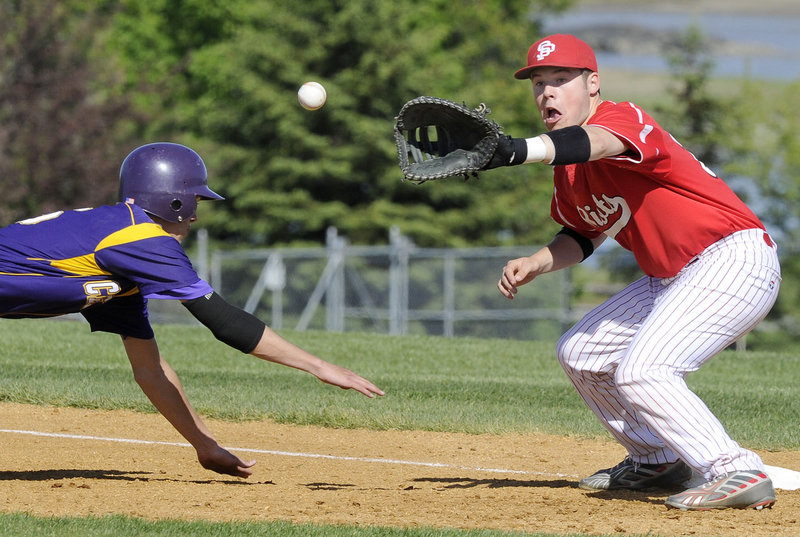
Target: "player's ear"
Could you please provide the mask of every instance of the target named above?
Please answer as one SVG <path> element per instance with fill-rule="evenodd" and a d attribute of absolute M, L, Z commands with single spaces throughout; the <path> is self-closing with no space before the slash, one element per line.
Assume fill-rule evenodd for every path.
<path fill-rule="evenodd" d="M 590 96 L 594 97 L 600 93 L 600 78 L 598 72 L 590 72 L 586 79 L 586 83 Z"/>

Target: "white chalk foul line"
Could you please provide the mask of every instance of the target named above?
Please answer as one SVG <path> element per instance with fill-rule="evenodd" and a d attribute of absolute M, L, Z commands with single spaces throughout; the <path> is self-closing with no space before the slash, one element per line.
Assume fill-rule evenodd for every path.
<path fill-rule="evenodd" d="M 576 478 L 579 476 L 568 474 L 554 473 L 495 468 L 472 467 L 435 462 L 428 462 L 391 459 L 333 455 L 246 448 L 226 447 L 226 449 L 233 451 L 254 453 L 281 456 L 371 463 L 453 469 L 479 472 L 524 475 L 532 475 L 544 477 Z M 0 433 L 14 434 L 80 440 L 87 440 L 122 443 L 184 447 L 192 448 L 191 444 L 123 438 L 104 437 L 24 430 L 0 429 Z"/>
<path fill-rule="evenodd" d="M 280 456 L 296 457 L 383 464 L 416 466 L 420 467 L 443 468 L 491 473 L 522 475 L 531 475 L 543 477 L 576 478 L 578 475 L 494 468 L 473 467 L 433 462 L 410 461 L 404 460 L 331 455 L 246 448 L 225 448 L 234 451 L 247 452 Z M 103 441 L 108 442 L 185 447 L 191 448 L 191 444 L 121 438 L 116 438 L 22 430 L 0 429 L 0 433 L 15 434 L 81 440 Z M 776 489 L 791 490 L 800 489 L 800 472 L 784 468 L 766 465 L 766 469 Z"/>

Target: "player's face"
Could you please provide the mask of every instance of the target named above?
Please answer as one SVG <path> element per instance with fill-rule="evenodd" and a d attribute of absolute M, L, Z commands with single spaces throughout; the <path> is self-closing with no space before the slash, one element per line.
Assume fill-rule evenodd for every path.
<path fill-rule="evenodd" d="M 181 222 L 171 222 L 155 217 L 152 219 L 157 223 L 170 235 L 180 242 L 188 236 L 192 224 L 198 220 L 196 214 L 192 214 L 189 218 Z M 197 201 L 200 202 L 200 197 L 197 197 Z"/>
<path fill-rule="evenodd" d="M 160 219 L 156 220 L 166 232 L 180 242 L 187 237 L 190 231 L 191 224 L 197 220 L 196 216 L 192 215 L 191 217 L 181 222 L 169 222 Z"/>
<path fill-rule="evenodd" d="M 548 131 L 559 129 L 569 126 L 581 125 L 591 116 L 593 104 L 593 97 L 599 94 L 599 83 L 597 73 L 592 73 L 586 78 L 583 74 L 583 70 L 574 68 L 548 67 L 541 67 L 534 70 L 531 75 L 532 88 L 538 110 Z"/>

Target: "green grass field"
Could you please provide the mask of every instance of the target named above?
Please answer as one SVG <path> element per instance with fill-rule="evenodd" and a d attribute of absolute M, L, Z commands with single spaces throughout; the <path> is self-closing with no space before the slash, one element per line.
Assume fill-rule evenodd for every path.
<path fill-rule="evenodd" d="M 193 404 L 203 416 L 235 421 L 270 418 L 279 422 L 349 428 L 426 430 L 477 433 L 536 432 L 586 436 L 607 436 L 580 399 L 555 360 L 552 343 L 436 337 L 395 337 L 382 335 L 281 332 L 288 339 L 329 360 L 352 369 L 379 384 L 388 396 L 372 400 L 325 386 L 309 375 L 245 355 L 221 345 L 202 326 L 155 326 L 162 353 L 177 371 Z M 68 321 L 0 321 L 0 401 L 73 407 L 154 411 L 134 382 L 118 337 L 106 334 L 90 334 L 86 324 Z M 739 443 L 754 449 L 800 449 L 800 401 L 795 394 L 800 370 L 800 353 L 787 351 L 738 353 L 726 351 L 690 378 L 690 385 L 709 404 Z M 0 535 L 44 536 L 145 535 L 184 536 L 210 535 L 443 536 L 498 536 L 519 534 L 449 530 L 296 526 L 287 523 L 217 524 L 194 522 L 150 522 L 120 517 L 60 519 L 37 518 L 21 514 L 0 515 Z"/>

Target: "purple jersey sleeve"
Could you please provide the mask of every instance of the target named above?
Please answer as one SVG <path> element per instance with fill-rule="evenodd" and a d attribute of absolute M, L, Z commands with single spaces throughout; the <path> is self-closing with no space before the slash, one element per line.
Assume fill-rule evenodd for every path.
<path fill-rule="evenodd" d="M 178 241 L 168 235 L 162 235 L 139 239 L 135 241 L 103 248 L 95 253 L 95 259 L 100 267 L 113 274 L 123 275 L 134 282 L 146 298 L 196 284 L 200 279 Z"/>
<path fill-rule="evenodd" d="M 158 293 L 152 293 L 145 296 L 145 298 L 164 299 L 168 299 L 191 300 L 212 293 L 214 289 L 205 280 L 200 279 L 195 284 L 176 289 L 171 289 Z"/>

